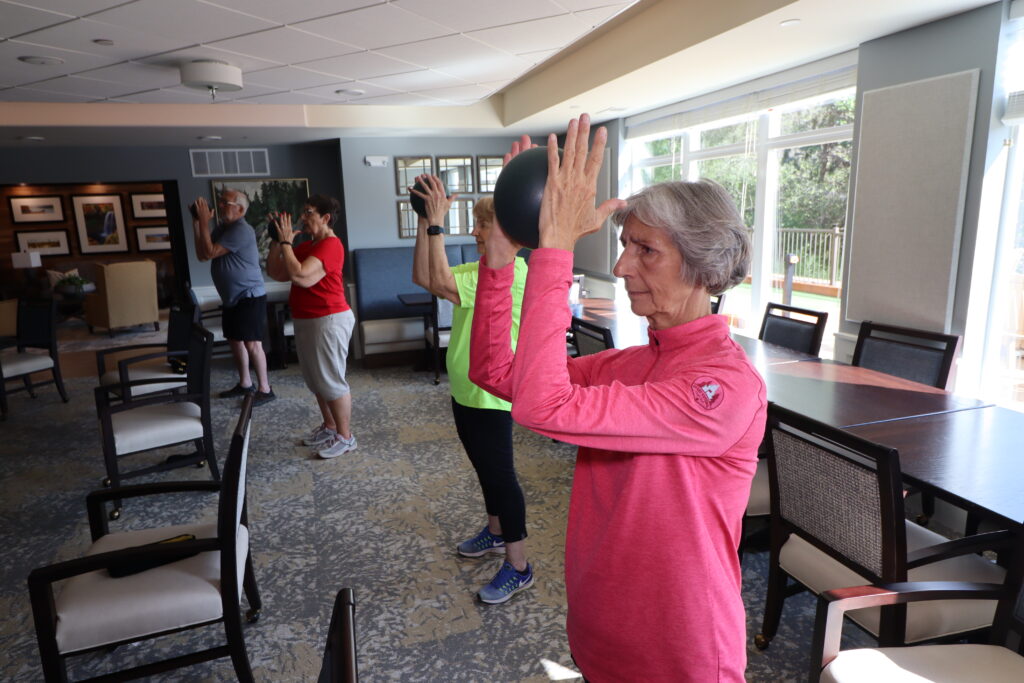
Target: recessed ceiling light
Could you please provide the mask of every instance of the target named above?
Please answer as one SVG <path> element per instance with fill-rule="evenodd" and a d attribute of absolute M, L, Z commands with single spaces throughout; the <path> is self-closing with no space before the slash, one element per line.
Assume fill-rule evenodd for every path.
<path fill-rule="evenodd" d="M 354 88 L 349 89 L 341 89 L 335 90 L 335 94 L 341 95 L 354 96 L 360 96 L 366 94 L 365 90 Z"/>
<path fill-rule="evenodd" d="M 45 141 L 46 137 L 33 135 L 31 136 L 21 136 L 17 139 L 27 141 L 38 142 Z"/>
<path fill-rule="evenodd" d="M 779 23 L 779 27 L 786 28 L 795 26 L 801 23 L 801 19 L 797 18 L 792 18 L 790 19 L 784 20 Z"/>
<path fill-rule="evenodd" d="M 17 60 L 34 65 L 56 65 L 63 64 L 64 60 L 60 58 L 49 56 L 36 56 L 31 55 L 27 56 L 19 56 Z"/>
<path fill-rule="evenodd" d="M 114 41 L 110 39 L 102 38 L 92 39 L 93 43 L 98 45 L 105 46 L 114 46 Z"/>
<path fill-rule="evenodd" d="M 219 135 L 201 135 L 196 138 L 204 141 L 219 141 L 223 139 L 223 137 Z"/>

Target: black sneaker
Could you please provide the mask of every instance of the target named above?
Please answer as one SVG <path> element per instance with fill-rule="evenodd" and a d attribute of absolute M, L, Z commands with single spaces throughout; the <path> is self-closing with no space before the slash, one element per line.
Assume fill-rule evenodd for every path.
<path fill-rule="evenodd" d="M 254 396 L 253 405 L 255 407 L 272 401 L 277 398 L 272 389 L 269 392 L 263 392 L 257 391 Z"/>
<path fill-rule="evenodd" d="M 239 384 L 236 384 L 234 388 L 221 392 L 217 395 L 221 398 L 229 398 L 242 397 L 249 393 L 252 393 L 256 391 L 256 387 L 254 384 L 247 387 L 243 387 Z"/>

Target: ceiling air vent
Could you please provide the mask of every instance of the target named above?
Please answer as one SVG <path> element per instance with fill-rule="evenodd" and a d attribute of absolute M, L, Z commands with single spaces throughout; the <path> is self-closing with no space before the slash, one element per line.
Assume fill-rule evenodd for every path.
<path fill-rule="evenodd" d="M 255 148 L 251 149 L 189 149 L 193 177 L 235 177 L 270 176 L 268 152 L 266 148 Z"/>

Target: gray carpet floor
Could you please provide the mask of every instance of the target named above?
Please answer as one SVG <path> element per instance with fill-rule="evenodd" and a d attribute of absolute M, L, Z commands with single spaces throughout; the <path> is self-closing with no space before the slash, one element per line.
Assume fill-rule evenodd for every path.
<path fill-rule="evenodd" d="M 477 481 L 461 449 L 451 420 L 447 382 L 434 387 L 431 374 L 404 367 L 350 370 L 358 450 L 328 462 L 314 457 L 297 440 L 319 421 L 313 400 L 294 365 L 271 374 L 277 401 L 255 409 L 250 449 L 249 510 L 255 568 L 264 603 L 262 620 L 245 628 L 248 652 L 257 681 L 315 681 L 334 595 L 343 585 L 355 588 L 359 662 L 363 681 L 549 681 L 575 677 L 564 631 L 565 602 L 562 558 L 566 512 L 575 448 L 515 427 L 516 462 L 528 503 L 529 551 L 537 576 L 535 585 L 503 606 L 487 606 L 475 601 L 475 592 L 497 569 L 496 559 L 466 560 L 455 555 L 454 544 L 477 531 L 485 519 Z M 53 387 L 42 388 L 34 401 L 23 393 L 10 397 L 10 416 L 0 424 L 0 574 L 0 681 L 38 681 L 41 677 L 25 579 L 31 568 L 79 555 L 90 543 L 83 498 L 104 476 L 92 391 L 94 379 L 68 380 L 71 402 L 63 405 Z M 748 681 L 802 680 L 806 675 L 814 601 L 804 594 L 787 600 L 781 632 L 765 653 L 749 647 Z M 157 503 L 126 502 L 123 519 L 111 525 L 118 530 L 213 518 L 215 508 L 209 498 L 182 496 Z M 71 676 L 80 678 L 186 649 L 197 642 L 195 635 L 180 635 L 73 659 Z M 766 552 L 749 554 L 744 564 L 744 592 L 751 638 L 760 624 L 766 573 Z M 164 675 L 155 681 L 226 681 L 234 678 L 227 659 Z M 214 399 L 217 454 L 223 458 L 239 403 Z M 213 391 L 234 384 L 229 358 L 214 362 Z M 153 480 L 205 478 L 207 471 L 190 468 L 148 477 Z M 182 449 L 132 457 L 129 469 Z M 197 638 L 208 645 L 218 642 L 222 632 L 211 626 Z"/>

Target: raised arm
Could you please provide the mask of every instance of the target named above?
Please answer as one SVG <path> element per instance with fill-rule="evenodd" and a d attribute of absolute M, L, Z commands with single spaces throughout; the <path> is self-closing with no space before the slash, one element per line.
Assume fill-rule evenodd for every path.
<path fill-rule="evenodd" d="M 282 276 L 279 281 L 290 281 L 294 284 L 307 288 L 311 287 L 321 280 L 327 273 L 321 260 L 311 255 L 301 262 L 297 258 L 293 251 L 293 241 L 298 232 L 293 230 L 291 216 L 286 213 L 278 213 L 271 216 L 278 224 L 278 242 L 271 245 L 271 249 L 268 255 L 268 272 L 270 272 L 269 262 L 273 260 L 278 262 L 274 272 Z"/>
<path fill-rule="evenodd" d="M 428 264 L 428 291 L 439 297 L 447 299 L 459 306 L 461 301 L 455 279 L 451 271 L 444 245 L 444 231 L 431 233 L 429 226 L 443 227 L 451 205 L 458 195 L 447 196 L 444 185 L 438 177 L 427 174 L 417 176 L 416 181 L 425 191 L 418 191 L 415 186 L 409 188 L 411 192 L 424 199 L 427 228 L 423 230 L 427 244 Z"/>
<path fill-rule="evenodd" d="M 199 197 L 195 202 L 195 218 L 193 218 L 194 241 L 197 259 L 202 262 L 230 253 L 228 249 L 212 241 L 210 226 L 212 212 L 204 197 Z"/>

